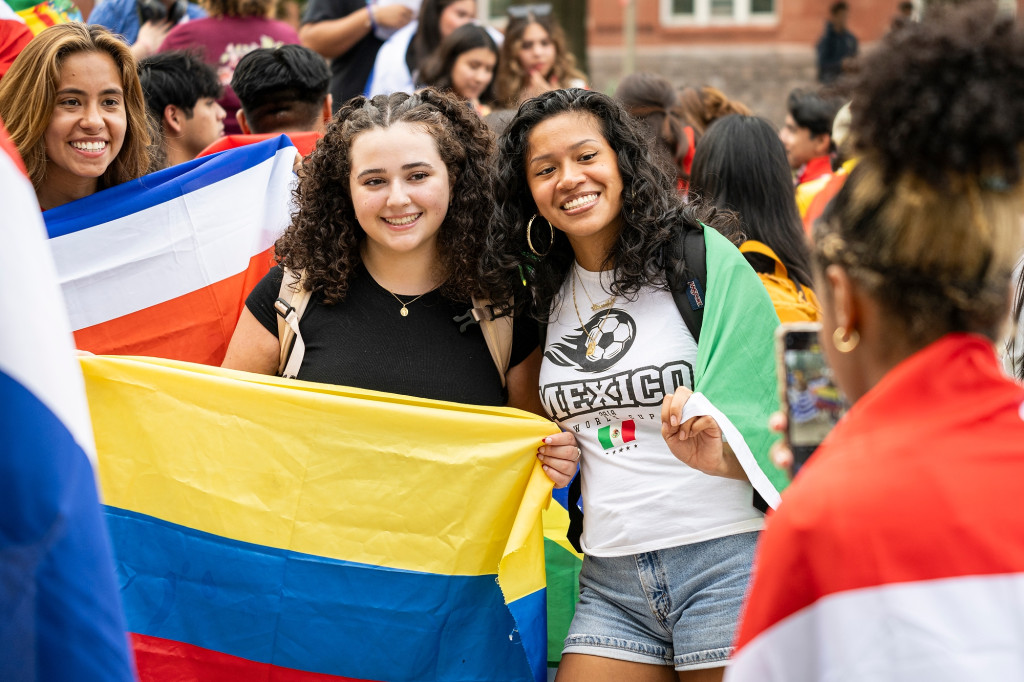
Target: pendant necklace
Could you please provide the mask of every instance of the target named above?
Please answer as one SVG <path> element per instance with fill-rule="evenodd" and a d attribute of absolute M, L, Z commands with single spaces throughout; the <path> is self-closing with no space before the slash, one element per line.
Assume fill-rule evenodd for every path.
<path fill-rule="evenodd" d="M 418 300 L 429 292 L 425 292 L 417 296 L 408 302 L 402 301 L 402 299 L 393 292 L 387 289 L 384 289 L 390 294 L 402 305 L 400 312 L 401 316 L 407 317 L 409 313 L 407 306 L 413 303 Z"/>
<path fill-rule="evenodd" d="M 576 298 L 576 279 L 578 275 L 574 265 L 573 267 L 572 293 L 574 308 L 582 329 L 586 335 L 588 340 L 587 351 L 586 356 L 589 358 L 594 356 L 596 349 L 597 341 L 599 340 L 602 329 L 612 310 L 610 306 L 607 311 L 594 331 L 595 332 L 588 331 L 580 315 Z M 613 295 L 608 304 L 613 303 L 616 297 Z"/>

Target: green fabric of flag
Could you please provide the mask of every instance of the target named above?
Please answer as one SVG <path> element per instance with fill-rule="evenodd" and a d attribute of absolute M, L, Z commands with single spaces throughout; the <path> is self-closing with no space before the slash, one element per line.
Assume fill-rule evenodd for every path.
<path fill-rule="evenodd" d="M 758 466 L 778 493 L 788 484 L 788 476 L 770 462 L 769 449 L 779 436 L 768 429 L 768 417 L 779 408 L 774 339 L 779 320 L 768 294 L 756 273 L 735 246 L 713 228 L 705 228 L 707 275 L 704 312 L 695 370 L 695 391 L 704 394 L 714 406 L 728 417 L 742 435 Z M 762 496 L 770 502 L 777 497 L 751 477 L 751 481 Z"/>

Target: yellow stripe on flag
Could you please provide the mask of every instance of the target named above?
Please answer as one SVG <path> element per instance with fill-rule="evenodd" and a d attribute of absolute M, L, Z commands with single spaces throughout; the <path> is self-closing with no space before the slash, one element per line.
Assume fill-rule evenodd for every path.
<path fill-rule="evenodd" d="M 540 512 L 550 498 L 551 484 L 534 456 L 542 438 L 558 431 L 551 422 L 517 410 L 463 405 L 268 377 L 168 360 L 98 356 L 82 358 L 99 457 L 99 470 L 105 503 L 236 540 L 354 562 L 448 575 L 494 574 L 504 556 L 502 586 L 508 602 L 544 587 L 543 534 Z"/>

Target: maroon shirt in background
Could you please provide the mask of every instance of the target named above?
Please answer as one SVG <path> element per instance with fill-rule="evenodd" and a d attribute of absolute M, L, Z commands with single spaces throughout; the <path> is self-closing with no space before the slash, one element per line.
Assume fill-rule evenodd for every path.
<path fill-rule="evenodd" d="M 227 114 L 224 123 L 226 134 L 241 134 L 235 115 L 241 104 L 230 87 L 230 81 L 239 60 L 247 53 L 258 48 L 300 43 L 297 33 L 290 25 L 283 22 L 259 17 L 212 17 L 185 22 L 175 27 L 169 32 L 158 51 L 181 50 L 194 50 L 217 72 L 220 82 L 224 87 L 224 93 L 219 102 Z"/>

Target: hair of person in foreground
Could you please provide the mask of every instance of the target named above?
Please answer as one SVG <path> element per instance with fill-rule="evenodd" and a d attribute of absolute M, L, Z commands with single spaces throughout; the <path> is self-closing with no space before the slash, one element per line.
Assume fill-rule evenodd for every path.
<path fill-rule="evenodd" d="M 887 36 L 880 47 L 865 56 L 853 79 L 852 132 L 861 160 L 826 215 L 816 224 L 814 259 L 820 270 L 837 263 L 879 305 L 902 342 L 892 344 L 891 352 L 922 347 L 950 332 L 974 332 L 995 339 L 1007 313 L 1011 273 L 1020 253 L 1024 187 L 1022 180 L 1022 149 L 1024 128 L 1024 35 L 1011 18 L 998 15 L 994 3 L 937 8 L 922 22 Z"/>

